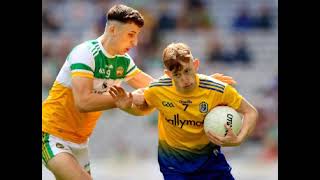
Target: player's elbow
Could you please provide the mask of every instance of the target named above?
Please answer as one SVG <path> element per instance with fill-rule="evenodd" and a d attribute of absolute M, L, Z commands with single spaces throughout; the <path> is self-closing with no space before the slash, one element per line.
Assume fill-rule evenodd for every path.
<path fill-rule="evenodd" d="M 140 116 L 150 115 L 151 113 L 155 111 L 155 108 L 147 107 L 145 107 L 141 109 L 141 115 Z"/>
<path fill-rule="evenodd" d="M 253 107 L 252 109 L 252 113 L 254 117 L 254 118 L 256 122 L 259 116 L 259 114 L 256 108 Z"/>
<path fill-rule="evenodd" d="M 248 107 L 243 113 L 243 115 L 247 116 L 248 118 L 252 124 L 256 124 L 256 122 L 258 119 L 259 114 L 258 113 L 257 109 L 252 106 L 250 107 Z"/>
<path fill-rule="evenodd" d="M 77 108 L 79 111 L 79 112 L 83 113 L 90 112 L 85 106 L 77 106 Z"/>
<path fill-rule="evenodd" d="M 253 107 L 249 109 L 251 110 L 249 111 L 251 119 L 250 117 L 251 120 L 251 123 L 254 128 L 256 124 L 258 119 L 259 114 L 256 108 Z"/>
<path fill-rule="evenodd" d="M 135 114 L 137 116 L 145 116 L 151 114 L 151 111 L 142 111 Z"/>
<path fill-rule="evenodd" d="M 86 100 L 82 100 L 80 99 L 75 101 L 75 105 L 79 112 L 83 113 L 88 112 L 90 112 L 90 108 Z"/>
<path fill-rule="evenodd" d="M 138 110 L 133 113 L 133 115 L 138 116 L 145 116 L 150 114 L 156 109 L 154 108 L 139 108 Z"/>
<path fill-rule="evenodd" d="M 79 112 L 84 113 L 90 111 L 88 109 L 84 104 L 76 103 L 76 107 Z"/>

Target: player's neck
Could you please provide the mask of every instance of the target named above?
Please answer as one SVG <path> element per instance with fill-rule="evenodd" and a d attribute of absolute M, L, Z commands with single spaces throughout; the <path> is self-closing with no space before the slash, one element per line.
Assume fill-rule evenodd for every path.
<path fill-rule="evenodd" d="M 110 38 L 109 39 L 106 33 L 105 33 L 100 37 L 101 43 L 104 49 L 108 54 L 112 56 L 116 55 L 116 51 L 113 49 L 111 43 L 112 45 Z"/>
<path fill-rule="evenodd" d="M 187 90 L 183 89 L 185 88 L 180 88 L 176 86 L 176 91 L 177 91 L 182 94 L 188 94 L 193 93 L 193 92 L 196 88 L 196 84 L 193 84 L 193 87 Z"/>

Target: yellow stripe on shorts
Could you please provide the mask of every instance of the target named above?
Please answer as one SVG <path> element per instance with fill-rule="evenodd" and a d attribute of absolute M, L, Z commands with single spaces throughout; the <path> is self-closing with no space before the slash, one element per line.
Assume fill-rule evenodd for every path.
<path fill-rule="evenodd" d="M 49 140 L 48 142 L 49 136 L 49 134 L 44 132 L 42 132 L 42 158 L 44 161 L 46 165 L 48 161 L 53 157 L 54 157 L 54 155 L 52 151 L 50 146 L 49 145 Z"/>

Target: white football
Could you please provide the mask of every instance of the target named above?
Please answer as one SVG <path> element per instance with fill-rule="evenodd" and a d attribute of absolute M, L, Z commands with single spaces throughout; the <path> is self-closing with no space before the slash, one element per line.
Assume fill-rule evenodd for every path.
<path fill-rule="evenodd" d="M 232 108 L 227 106 L 218 106 L 214 108 L 206 115 L 204 122 L 204 129 L 206 134 L 209 130 L 221 136 L 225 136 L 227 133 L 226 129 L 224 126 L 226 123 L 232 127 L 233 132 L 237 135 L 238 135 L 242 125 L 242 115 Z"/>

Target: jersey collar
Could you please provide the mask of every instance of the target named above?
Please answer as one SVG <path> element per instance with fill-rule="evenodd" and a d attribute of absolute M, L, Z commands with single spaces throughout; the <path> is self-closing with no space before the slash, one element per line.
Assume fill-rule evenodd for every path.
<path fill-rule="evenodd" d="M 98 43 L 100 47 L 100 48 L 105 56 L 109 58 L 114 58 L 115 56 L 110 55 L 104 48 L 101 42 L 101 40 L 102 36 L 98 37 L 100 38 L 97 38 Z"/>

